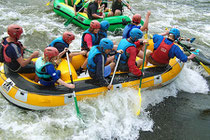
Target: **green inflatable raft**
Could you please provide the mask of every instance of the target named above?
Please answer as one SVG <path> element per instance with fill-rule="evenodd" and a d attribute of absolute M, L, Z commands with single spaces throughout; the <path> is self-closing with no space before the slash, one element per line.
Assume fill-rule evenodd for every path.
<path fill-rule="evenodd" d="M 89 19 L 86 13 L 79 12 L 76 17 L 74 13 L 74 9 L 70 4 L 70 0 L 69 1 L 69 5 L 65 4 L 65 0 L 54 0 L 54 12 L 59 15 L 67 19 L 67 22 L 73 23 L 80 27 L 84 29 L 88 29 L 92 20 Z M 131 22 L 131 20 L 128 16 L 122 15 L 121 16 L 106 17 L 103 19 L 97 19 L 99 22 L 103 20 L 107 20 L 110 24 L 109 31 L 115 31 L 124 28 L 127 24 Z M 85 3 L 83 4 L 86 8 L 88 4 Z M 105 15 L 107 16 L 108 12 L 106 12 Z"/>

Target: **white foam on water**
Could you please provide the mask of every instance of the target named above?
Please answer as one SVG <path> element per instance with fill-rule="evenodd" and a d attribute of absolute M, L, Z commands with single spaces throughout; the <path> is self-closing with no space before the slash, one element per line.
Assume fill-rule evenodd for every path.
<path fill-rule="evenodd" d="M 154 106 L 171 96 L 176 97 L 178 91 L 183 91 L 191 93 L 198 93 L 207 94 L 209 90 L 206 80 L 197 72 L 185 66 L 179 77 L 172 83 L 162 88 L 149 90 L 141 90 L 142 96 L 142 101 L 141 116 L 136 116 L 134 112 L 135 108 L 139 103 L 138 90 L 127 88 L 111 91 L 104 95 L 94 98 L 78 102 L 80 111 L 82 115 L 83 123 L 78 118 L 76 114 L 75 108 L 73 103 L 69 105 L 46 111 L 26 111 L 10 105 L 5 100 L 1 109 L 0 122 L 0 128 L 4 131 L 4 135 L 8 134 L 12 136 L 16 135 L 21 138 L 28 139 L 60 139 L 71 139 L 82 140 L 91 139 L 95 140 L 100 139 L 137 139 L 139 136 L 139 131 L 153 131 L 154 122 L 150 117 L 150 112 L 146 112 L 145 109 L 150 105 Z"/>

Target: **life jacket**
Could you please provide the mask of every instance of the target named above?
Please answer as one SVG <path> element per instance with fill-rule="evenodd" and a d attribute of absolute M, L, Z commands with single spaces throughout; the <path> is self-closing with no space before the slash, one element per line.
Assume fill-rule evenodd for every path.
<path fill-rule="evenodd" d="M 93 46 L 90 51 L 89 54 L 88 58 L 88 62 L 87 66 L 88 70 L 94 73 L 96 72 L 96 65 L 94 61 L 95 56 L 98 54 L 102 54 L 102 53 L 100 50 L 99 51 L 97 47 L 100 47 L 97 45 L 95 46 Z M 104 64 L 105 64 L 107 59 L 107 55 L 105 55 L 104 58 Z"/>
<path fill-rule="evenodd" d="M 133 28 L 137 28 L 140 29 L 141 27 L 142 26 L 138 26 L 131 24 L 127 25 L 126 25 L 123 31 L 123 38 L 127 38 L 126 39 L 130 37 L 130 32 Z"/>
<path fill-rule="evenodd" d="M 35 72 L 38 77 L 44 79 L 48 79 L 52 76 L 50 75 L 46 72 L 46 71 L 45 67 L 50 64 L 53 64 L 51 62 L 47 62 L 45 63 L 43 59 L 43 57 L 39 57 L 36 62 L 35 65 Z"/>
<path fill-rule="evenodd" d="M 69 46 L 69 44 L 68 44 L 64 41 L 62 37 L 59 37 L 57 38 L 51 42 L 48 46 L 54 47 L 55 43 L 63 43 L 66 47 L 67 49 Z"/>
<path fill-rule="evenodd" d="M 19 48 L 20 46 L 21 52 L 21 56 L 23 56 L 24 50 L 22 43 L 20 41 L 14 42 L 7 42 L 6 39 L 7 38 L 4 38 L 1 44 L 2 44 L 3 48 L 3 54 L 4 60 L 6 63 L 10 63 L 12 60 L 8 55 L 7 57 L 6 50 L 10 45 L 11 47 L 11 44 L 14 44 L 18 46 Z M 7 43 L 7 44 L 4 44 L 5 40 Z M 16 61 L 15 59 L 14 61 Z"/>
<path fill-rule="evenodd" d="M 123 54 L 122 54 L 120 59 L 120 63 L 125 64 L 127 62 L 128 58 L 128 56 L 126 54 L 126 49 L 131 46 L 137 47 L 136 46 L 134 43 L 131 43 L 125 39 L 122 39 L 119 44 L 117 48 L 117 50 L 123 50 Z M 115 55 L 115 59 L 117 60 L 118 56 L 119 55 Z"/>
<path fill-rule="evenodd" d="M 173 42 L 171 45 L 169 45 L 164 42 L 165 40 L 165 39 L 164 37 L 158 48 L 152 53 L 151 54 L 152 59 L 156 61 L 157 63 L 164 64 L 168 64 L 170 59 L 168 55 L 171 48 L 174 44 Z"/>
<path fill-rule="evenodd" d="M 100 40 L 104 38 L 107 38 L 107 32 L 103 31 L 100 30 L 98 33 L 98 40 L 96 44 L 97 45 L 101 44 L 100 43 Z"/>
<path fill-rule="evenodd" d="M 75 6 L 78 7 L 82 7 L 84 2 L 84 0 L 80 0 L 80 2 Z"/>
<path fill-rule="evenodd" d="M 94 34 L 89 31 L 89 29 L 88 29 L 83 33 L 82 38 L 81 46 L 82 50 L 89 50 L 89 49 L 86 42 L 85 43 L 84 38 L 86 34 L 90 34 L 92 38 L 92 45 L 94 45 L 92 46 L 97 45 L 98 38 L 98 34 Z"/>

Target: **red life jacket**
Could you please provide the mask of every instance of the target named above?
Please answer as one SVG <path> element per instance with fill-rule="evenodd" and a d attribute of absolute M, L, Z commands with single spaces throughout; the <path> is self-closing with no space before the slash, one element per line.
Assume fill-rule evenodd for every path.
<path fill-rule="evenodd" d="M 173 42 L 171 45 L 169 45 L 164 42 L 165 40 L 165 38 L 164 38 L 161 43 L 157 49 L 157 50 L 154 51 L 151 55 L 152 59 L 156 61 L 157 63 L 164 64 L 168 64 L 170 59 L 168 55 L 171 48 L 174 44 Z"/>
<path fill-rule="evenodd" d="M 8 42 L 5 46 L 2 41 L 2 43 L 1 43 L 3 47 L 3 54 L 5 62 L 10 63 L 11 61 L 11 59 L 8 55 L 7 57 L 6 50 L 8 46 L 10 46 L 11 43 L 15 44 L 21 48 L 21 55 L 23 56 L 24 49 L 22 43 L 19 41 L 15 42 L 17 43 L 12 42 Z"/>

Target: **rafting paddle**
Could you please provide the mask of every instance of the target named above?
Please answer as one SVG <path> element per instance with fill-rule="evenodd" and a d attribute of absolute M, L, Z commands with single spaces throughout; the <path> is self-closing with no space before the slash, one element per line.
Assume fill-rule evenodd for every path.
<path fill-rule="evenodd" d="M 126 0 L 122 0 L 123 4 L 127 6 L 128 4 Z M 131 9 L 128 8 L 131 12 L 134 16 L 135 13 L 133 12 L 133 8 L 129 8 Z"/>
<path fill-rule="evenodd" d="M 48 6 L 49 6 L 52 1 L 53 0 L 51 0 L 45 5 Z"/>
<path fill-rule="evenodd" d="M 119 62 L 120 61 L 121 53 L 120 53 L 118 57 L 116 65 L 114 69 L 113 75 L 111 81 L 109 85 L 112 85 L 115 75 Z"/>
<path fill-rule="evenodd" d="M 77 15 L 73 15 L 75 16 L 69 18 L 64 24 L 65 27 L 69 25 L 72 21 L 78 14 L 88 3 L 89 5 L 89 2 L 86 2 L 84 6 L 80 9 L 79 10 L 77 13 Z"/>
<path fill-rule="evenodd" d="M 77 111 L 77 116 L 81 118 L 81 116 L 77 102 L 76 93 L 75 95 L 75 91 L 73 88 L 73 93 L 75 105 L 76 113 Z M 68 65 L 70 75 L 71 83 L 74 84 L 73 80 L 72 75 L 70 64 L 69 55 L 67 51 L 66 54 Z"/>
<path fill-rule="evenodd" d="M 24 50 L 30 53 L 32 53 L 34 52 L 25 48 Z"/>
<path fill-rule="evenodd" d="M 140 81 L 138 94 L 140 98 L 140 102 L 139 100 L 140 104 L 140 107 L 136 114 L 137 116 L 140 115 L 141 101 L 142 100 L 141 97 L 141 88 L 143 75 L 144 67 L 145 60 L 146 56 L 146 52 L 148 44 L 148 42 L 145 46 L 143 60 L 142 68 L 141 73 L 142 71 L 142 76 L 140 77 Z M 145 39 L 148 39 L 148 35 L 147 32 L 149 31 L 146 31 L 146 34 L 144 36 Z"/>
<path fill-rule="evenodd" d="M 205 65 L 201 62 L 195 57 L 194 57 L 197 62 L 206 70 L 209 75 L 210 75 L 210 68 L 209 67 Z M 179 44 L 183 47 L 191 54 L 193 53 L 183 44 L 179 42 L 181 41 L 178 41 L 178 45 Z"/>

